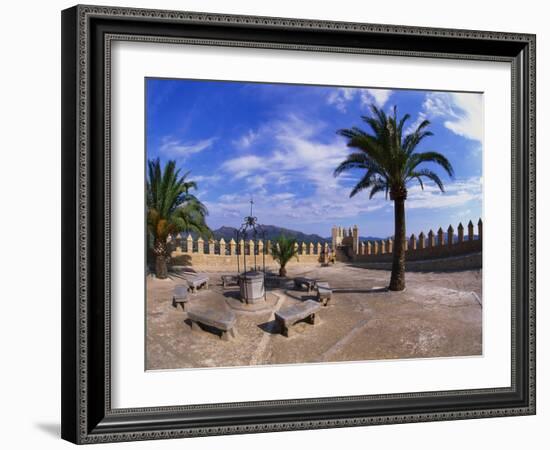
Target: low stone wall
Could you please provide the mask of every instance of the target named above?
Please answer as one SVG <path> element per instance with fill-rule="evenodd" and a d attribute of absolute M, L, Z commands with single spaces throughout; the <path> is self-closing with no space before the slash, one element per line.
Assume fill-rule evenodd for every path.
<path fill-rule="evenodd" d="M 447 258 L 481 252 L 482 248 L 482 240 L 472 240 L 458 243 L 437 245 L 421 248 L 411 248 L 410 244 L 406 252 L 406 261 L 430 260 L 433 259 Z M 393 251 L 391 252 L 372 254 L 359 254 L 353 256 L 353 262 L 392 262 Z"/>
<path fill-rule="evenodd" d="M 406 271 L 417 272 L 430 272 L 449 271 L 472 270 L 477 270 L 482 268 L 482 253 L 478 252 L 456 256 L 445 257 L 434 259 L 430 259 L 406 261 Z M 375 260 L 370 260 L 354 261 L 352 264 L 365 268 L 379 270 L 391 270 L 392 265 L 391 260 L 387 261 Z"/>
<path fill-rule="evenodd" d="M 252 269 L 255 263 L 259 267 L 263 266 L 263 256 L 265 252 L 265 266 L 271 270 L 279 270 L 279 265 L 272 258 L 270 249 L 273 244 L 270 240 L 246 241 L 241 239 L 238 243 L 233 239 L 227 242 L 223 239 L 206 241 L 201 238 L 194 240 L 190 234 L 186 237 L 179 234 L 174 238 L 170 240 L 168 246 L 170 253 L 169 266 L 189 266 L 199 271 L 224 272 L 232 272 L 243 271 L 245 259 L 247 270 Z M 317 264 L 321 262 L 322 255 L 327 255 L 329 248 L 328 243 L 312 242 L 308 243 L 303 242 L 294 244 L 298 258 L 292 258 L 288 264 L 289 268 L 298 264 Z M 254 256 L 257 261 L 254 263 Z"/>
<path fill-rule="evenodd" d="M 256 266 L 262 266 L 265 252 L 265 267 L 275 271 L 280 267 L 271 257 L 271 241 L 233 240 L 204 240 L 200 237 L 195 240 L 190 234 L 186 237 L 178 233 L 169 241 L 168 246 L 171 256 L 169 265 L 190 266 L 200 271 L 231 272 L 243 271 L 245 254 L 247 270 L 254 267 L 254 255 L 256 255 Z M 481 268 L 481 260 L 483 225 L 480 218 L 477 225 L 477 235 L 474 234 L 474 224 L 470 220 L 465 228 L 461 222 L 457 228 L 457 236 L 450 225 L 445 233 L 441 227 L 435 233 L 432 229 L 427 233 L 422 232 L 416 237 L 413 233 L 405 243 L 408 270 L 439 270 L 461 270 L 467 268 Z M 367 241 L 360 241 L 358 226 L 346 230 L 340 227 L 332 227 L 333 241 L 331 246 L 326 242 L 295 243 L 295 247 L 298 257 L 293 259 L 288 263 L 289 267 L 300 264 L 319 264 L 324 257 L 328 261 L 329 256 L 335 257 L 337 261 L 361 265 L 368 264 L 374 268 L 390 269 L 394 248 L 394 239 Z"/>
<path fill-rule="evenodd" d="M 243 256 L 239 255 L 239 266 L 237 265 L 237 255 L 203 254 L 195 253 L 182 253 L 177 255 L 173 255 L 169 265 L 190 266 L 198 271 L 209 272 L 233 272 L 242 271 L 244 266 Z M 290 267 L 302 264 L 320 264 L 319 255 L 313 254 L 298 255 L 298 258 L 292 258 L 286 267 Z M 274 261 L 271 255 L 265 255 L 265 267 L 276 272 L 279 268 L 278 263 Z M 254 257 L 246 254 L 246 263 L 247 269 L 254 266 Z M 262 266 L 262 255 L 256 255 L 256 266 Z"/>

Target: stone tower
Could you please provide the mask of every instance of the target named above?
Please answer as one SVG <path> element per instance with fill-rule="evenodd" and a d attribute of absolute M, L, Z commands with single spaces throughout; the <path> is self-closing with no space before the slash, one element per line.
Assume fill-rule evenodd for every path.
<path fill-rule="evenodd" d="M 358 226 L 354 224 L 352 231 L 352 236 L 353 242 L 352 241 L 353 254 L 358 256 L 359 252 L 359 235 Z"/>
<path fill-rule="evenodd" d="M 332 252 L 335 252 L 337 247 L 342 244 L 343 235 L 343 231 L 341 227 L 333 226 L 332 229 L 332 244 L 331 248 Z"/>
<path fill-rule="evenodd" d="M 342 227 L 332 226 L 332 251 L 335 252 L 338 247 L 342 246 L 346 246 L 350 248 L 349 252 L 355 255 L 359 254 L 360 243 L 359 238 L 359 230 L 357 224 L 352 227 Z"/>

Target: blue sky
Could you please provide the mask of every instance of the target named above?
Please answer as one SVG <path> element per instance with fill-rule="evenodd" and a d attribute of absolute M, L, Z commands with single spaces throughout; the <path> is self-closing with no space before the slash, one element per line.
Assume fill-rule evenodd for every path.
<path fill-rule="evenodd" d="M 453 225 L 471 220 L 476 223 L 482 212 L 483 95 L 478 93 L 456 93 L 427 91 L 375 89 L 192 80 L 146 79 L 146 150 L 148 159 L 159 157 L 163 163 L 172 159 L 198 183 L 196 194 L 209 208 L 208 224 L 213 230 L 223 225 L 239 227 L 248 211 L 251 194 L 255 201 L 255 214 L 261 223 L 280 226 L 329 237 L 332 225 L 351 226 L 357 223 L 361 235 L 384 237 L 393 235 L 393 203 L 380 194 L 370 200 L 365 191 L 350 199 L 348 194 L 361 175 L 351 171 L 336 178 L 331 173 L 350 151 L 344 139 L 335 133 L 338 129 L 356 126 L 369 129 L 359 116 L 369 114 L 368 104 L 373 103 L 387 111 L 397 105 L 399 115 L 410 113 L 409 130 L 426 118 L 431 121 L 430 130 L 435 134 L 419 144 L 418 151 L 436 150 L 447 156 L 456 171 L 452 181 L 438 168 L 447 190 L 441 194 L 433 184 L 425 183 L 423 192 L 417 184 L 410 184 L 406 209 L 408 234 Z"/>

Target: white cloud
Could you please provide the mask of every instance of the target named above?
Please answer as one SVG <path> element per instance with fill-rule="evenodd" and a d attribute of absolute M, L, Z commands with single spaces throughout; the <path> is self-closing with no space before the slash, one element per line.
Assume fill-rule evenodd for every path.
<path fill-rule="evenodd" d="M 227 160 L 221 168 L 234 179 L 243 183 L 239 194 L 220 196 L 217 201 L 207 203 L 212 215 L 215 210 L 224 218 L 241 216 L 248 211 L 250 195 L 254 195 L 255 205 L 254 214 L 261 218 L 263 223 L 278 223 L 283 218 L 289 223 L 295 223 L 298 229 L 300 224 L 325 222 L 330 220 L 339 223 L 347 218 L 351 219 L 361 214 L 377 210 L 390 205 L 383 197 L 370 200 L 365 196 L 358 196 L 348 199 L 352 184 L 358 180 L 349 176 L 333 177 L 333 170 L 349 153 L 345 140 L 336 136 L 330 142 L 321 142 L 316 137 L 325 125 L 319 122 L 306 121 L 294 115 L 289 115 L 285 121 L 274 121 L 263 125 L 257 141 L 270 150 L 264 152 L 265 156 L 261 158 L 254 153 Z M 290 190 L 294 186 L 305 194 L 298 196 Z M 280 193 L 281 186 L 287 189 Z"/>
<path fill-rule="evenodd" d="M 331 92 L 327 100 L 328 104 L 334 105 L 340 112 L 346 112 L 347 107 L 347 103 L 351 101 L 355 97 L 356 89 L 350 88 L 337 88 Z"/>
<path fill-rule="evenodd" d="M 198 141 L 192 143 L 188 142 L 187 143 L 169 136 L 165 136 L 158 151 L 170 157 L 175 157 L 184 158 L 203 151 L 210 148 L 217 138 L 210 138 Z"/>
<path fill-rule="evenodd" d="M 369 214 L 378 217 L 381 211 L 392 212 L 393 205 L 382 193 L 369 200 L 366 192 L 349 199 L 349 192 L 358 180 L 357 174 L 347 173 L 335 178 L 332 171 L 350 153 L 344 139 L 336 136 L 329 141 L 322 141 L 317 138 L 326 125 L 319 122 L 306 121 L 294 115 L 289 115 L 285 121 L 274 121 L 264 124 L 260 130 L 255 130 L 259 137 L 254 152 L 227 160 L 220 168 L 227 176 L 238 182 L 240 187 L 231 195 L 225 194 L 207 203 L 211 216 L 216 216 L 216 223 L 227 223 L 231 219 L 239 219 L 248 213 L 250 197 L 254 197 L 254 215 L 260 218 L 262 223 L 284 223 L 297 229 L 303 229 L 303 225 L 331 222 L 337 224 L 345 223 Z M 431 183 L 425 183 L 423 192 L 418 185 L 411 184 L 407 205 L 410 209 L 440 209 L 457 207 L 473 200 L 481 201 L 481 178 L 446 182 L 446 192 L 442 193 Z M 260 144 L 262 157 L 257 155 Z M 293 189 L 300 191 L 297 196 Z"/>
<path fill-rule="evenodd" d="M 267 177 L 263 175 L 254 175 L 252 176 L 247 176 L 246 180 L 249 186 L 254 189 L 260 189 L 265 187 L 268 183 L 268 177 Z"/>
<path fill-rule="evenodd" d="M 361 103 L 364 105 L 369 105 L 375 103 L 378 107 L 383 108 L 386 103 L 391 95 L 393 91 L 384 89 L 365 89 L 361 91 Z"/>
<path fill-rule="evenodd" d="M 281 201 L 288 200 L 295 198 L 295 194 L 288 192 L 283 192 L 285 193 L 280 193 L 272 195 L 271 197 L 273 200 L 277 200 Z"/>
<path fill-rule="evenodd" d="M 408 128 L 406 132 L 411 132 L 419 125 L 422 120 L 426 119 L 430 120 L 439 119 L 443 120 L 444 126 L 454 133 L 469 139 L 481 142 L 483 137 L 483 99 L 481 94 L 465 93 L 453 93 L 431 92 L 426 95 L 422 108 L 424 108 L 419 115 L 417 121 Z"/>
<path fill-rule="evenodd" d="M 478 141 L 482 141 L 483 135 L 483 103 L 481 94 L 459 94 L 453 93 L 451 95 L 457 108 L 459 110 L 456 117 L 445 122 L 445 126 L 457 134 Z"/>
<path fill-rule="evenodd" d="M 248 155 L 228 160 L 222 164 L 222 169 L 228 172 L 238 179 L 243 178 L 257 170 L 260 170 L 265 164 L 265 160 L 255 155 Z"/>
<path fill-rule="evenodd" d="M 359 97 L 362 106 L 373 104 L 373 103 L 382 108 L 387 102 L 392 93 L 392 90 L 382 89 L 345 88 L 337 88 L 328 95 L 327 103 L 333 105 L 341 112 L 347 112 L 347 105 L 357 97 Z"/>
<path fill-rule="evenodd" d="M 260 135 L 259 131 L 248 130 L 248 131 L 239 138 L 233 141 L 233 145 L 238 148 L 243 149 L 248 149 L 255 142 L 256 142 Z"/>
<path fill-rule="evenodd" d="M 239 195 L 235 194 L 224 194 L 219 197 L 219 201 L 225 203 L 230 203 L 236 201 L 238 198 L 239 200 Z"/>
<path fill-rule="evenodd" d="M 424 183 L 424 190 L 417 184 L 412 184 L 408 191 L 407 207 L 413 209 L 436 209 L 461 206 L 471 201 L 482 201 L 482 179 L 478 177 L 473 177 L 468 179 L 456 180 L 450 183 L 444 183 L 445 189 L 444 193 L 440 192 L 439 188 L 431 183 Z"/>
<path fill-rule="evenodd" d="M 219 175 L 192 175 L 191 178 L 194 181 L 198 183 L 200 182 L 209 183 L 215 183 L 221 180 L 221 176 Z"/>
<path fill-rule="evenodd" d="M 427 117 L 426 113 L 421 111 L 418 115 L 415 121 L 410 124 L 405 130 L 404 132 L 405 134 L 409 134 L 415 131 L 420 124 L 425 120 L 427 119 Z"/>

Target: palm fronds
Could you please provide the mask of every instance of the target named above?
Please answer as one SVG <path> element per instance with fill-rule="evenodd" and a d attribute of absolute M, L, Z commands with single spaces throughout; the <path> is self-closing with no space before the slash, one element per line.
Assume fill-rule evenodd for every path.
<path fill-rule="evenodd" d="M 294 256 L 297 260 L 298 248 L 296 239 L 288 238 L 284 235 L 280 235 L 273 243 L 271 247 L 271 254 L 273 258 L 280 266 L 280 275 L 284 277 L 286 273 L 285 268 L 288 263 Z"/>
<path fill-rule="evenodd" d="M 168 237 L 178 232 L 195 232 L 210 238 L 212 234 L 205 219 L 208 214 L 206 206 L 194 195 L 189 192 L 198 188 L 197 184 L 193 181 L 188 179 L 190 171 L 181 175 L 175 161 L 168 161 L 163 169 L 158 158 L 148 161 L 148 167 L 146 185 L 147 219 L 147 226 L 153 246 L 153 251 L 158 258 L 166 258 Z"/>
<path fill-rule="evenodd" d="M 431 170 L 419 167 L 425 163 L 431 163 L 442 168 L 450 177 L 454 177 L 454 170 L 448 159 L 440 153 L 433 151 L 418 153 L 416 151 L 419 144 L 426 138 L 434 134 L 426 129 L 430 124 L 429 120 L 424 120 L 410 133 L 403 135 L 404 126 L 410 117 L 407 113 L 402 117 L 398 119 L 397 106 L 393 108 L 392 114 L 387 114 L 382 110 L 371 104 L 371 116 L 362 116 L 362 120 L 369 125 L 371 133 L 356 127 L 338 130 L 338 134 L 347 138 L 349 147 L 358 150 L 349 154 L 347 158 L 338 165 L 334 171 L 334 177 L 351 170 L 360 169 L 365 171 L 358 183 L 354 186 L 350 193 L 350 198 L 366 189 L 370 189 L 370 199 L 379 192 L 390 193 L 406 193 L 406 187 L 412 181 L 417 181 L 423 189 L 423 178 L 433 182 L 443 191 L 444 187 L 438 175 Z"/>
<path fill-rule="evenodd" d="M 440 176 L 425 164 L 442 168 L 450 178 L 454 176 L 454 170 L 449 160 L 442 154 L 434 151 L 416 152 L 419 144 L 434 134 L 426 128 L 431 124 L 428 120 L 422 120 L 413 131 L 404 135 L 405 124 L 411 117 L 407 114 L 398 119 L 397 107 L 389 114 L 378 108 L 373 103 L 370 116 L 362 116 L 362 120 L 370 127 L 370 132 L 355 127 L 338 130 L 338 134 L 346 138 L 348 147 L 355 149 L 334 169 L 334 177 L 348 171 L 360 171 L 361 175 L 359 180 L 351 190 L 349 196 L 353 197 L 364 190 L 369 190 L 369 199 L 380 193 L 384 193 L 394 201 L 395 227 L 394 235 L 395 243 L 390 284 L 390 290 L 403 290 L 405 286 L 405 201 L 407 197 L 407 186 L 412 182 L 418 182 L 422 190 L 426 180 L 432 182 L 443 192 L 444 186 Z"/>

